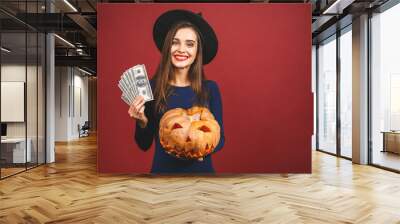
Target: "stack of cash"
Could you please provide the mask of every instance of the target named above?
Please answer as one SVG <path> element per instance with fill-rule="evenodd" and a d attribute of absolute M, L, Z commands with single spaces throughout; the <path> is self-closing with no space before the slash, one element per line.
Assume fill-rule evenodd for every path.
<path fill-rule="evenodd" d="M 130 106 L 135 98 L 140 95 L 144 97 L 145 102 L 153 100 L 153 96 L 150 84 L 144 64 L 139 64 L 125 71 L 121 77 L 118 86 L 122 92 L 121 99 Z"/>

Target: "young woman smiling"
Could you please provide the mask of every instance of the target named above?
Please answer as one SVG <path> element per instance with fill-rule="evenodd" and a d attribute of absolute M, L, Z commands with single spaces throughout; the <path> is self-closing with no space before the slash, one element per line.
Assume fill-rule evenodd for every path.
<path fill-rule="evenodd" d="M 154 77 L 150 82 L 154 95 L 155 100 L 144 103 L 143 97 L 139 96 L 135 98 L 128 112 L 136 121 L 135 141 L 144 152 L 149 149 L 154 139 L 156 144 L 151 173 L 214 173 L 211 154 L 199 159 L 181 159 L 168 154 L 161 146 L 159 136 L 159 126 L 160 120 L 164 113 L 175 108 L 187 109 L 196 106 L 207 107 L 214 116 L 220 127 L 220 140 L 213 153 L 219 151 L 225 143 L 222 115 L 222 104 L 220 91 L 216 82 L 206 79 L 203 69 L 203 65 L 208 64 L 215 57 L 218 47 L 218 41 L 212 28 L 200 15 L 186 10 L 172 10 L 164 13 L 157 20 L 153 29 L 153 37 L 156 44 L 161 53 L 161 60 Z"/>

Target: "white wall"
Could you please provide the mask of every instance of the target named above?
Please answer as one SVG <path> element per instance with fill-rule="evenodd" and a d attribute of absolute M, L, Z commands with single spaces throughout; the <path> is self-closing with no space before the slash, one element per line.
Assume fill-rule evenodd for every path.
<path fill-rule="evenodd" d="M 56 67 L 55 70 L 55 141 L 68 141 L 68 120 L 69 114 L 68 110 L 69 106 L 68 100 L 69 100 L 68 92 L 69 84 L 69 68 L 65 67 Z"/>
<path fill-rule="evenodd" d="M 84 77 L 80 75 L 83 73 L 78 73 L 78 75 L 76 75 L 76 70 L 73 71 L 75 72 L 74 79 L 74 90 L 73 94 L 74 104 L 73 102 L 74 107 L 72 110 L 73 119 L 71 120 L 72 122 L 72 126 L 71 135 L 75 138 L 77 138 L 79 134 L 78 131 L 78 124 L 83 125 L 85 121 L 88 121 L 88 77 L 86 76 Z"/>
<path fill-rule="evenodd" d="M 78 128 L 78 124 L 83 125 L 88 119 L 88 77 L 75 68 L 69 67 L 56 67 L 55 100 L 55 121 L 56 125 L 55 138 L 56 141 L 67 141 L 79 138 Z"/>
<path fill-rule="evenodd" d="M 1 68 L 1 81 L 17 81 L 26 82 L 25 77 L 26 73 L 25 69 L 25 64 L 23 65 L 13 64 L 10 64 L 6 65 L 2 65 Z M 7 137 L 25 137 L 25 123 L 23 122 L 10 122 L 12 123 L 7 123 Z M 28 67 L 28 71 L 32 69 L 32 67 Z M 1 108 L 1 110 L 5 110 L 8 108 Z M 30 72 L 27 73 L 30 74 Z"/>

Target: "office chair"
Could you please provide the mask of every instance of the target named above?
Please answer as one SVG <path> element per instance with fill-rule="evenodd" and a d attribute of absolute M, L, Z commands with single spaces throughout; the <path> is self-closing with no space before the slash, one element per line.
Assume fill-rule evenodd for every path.
<path fill-rule="evenodd" d="M 89 121 L 85 121 L 84 125 L 81 127 L 79 127 L 81 125 L 78 125 L 79 132 L 79 138 L 81 137 L 85 137 L 89 136 L 89 130 L 90 128 Z"/>

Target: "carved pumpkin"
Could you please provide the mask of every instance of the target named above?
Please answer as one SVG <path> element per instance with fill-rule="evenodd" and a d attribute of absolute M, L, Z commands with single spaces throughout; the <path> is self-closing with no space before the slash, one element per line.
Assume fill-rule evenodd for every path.
<path fill-rule="evenodd" d="M 160 121 L 159 135 L 161 144 L 166 151 L 166 152 L 179 158 L 186 158 L 193 159 L 203 157 L 212 152 L 219 142 L 220 138 L 220 127 L 213 115 L 207 108 L 195 106 L 187 110 L 180 108 L 173 109 L 166 112 L 163 116 Z"/>

